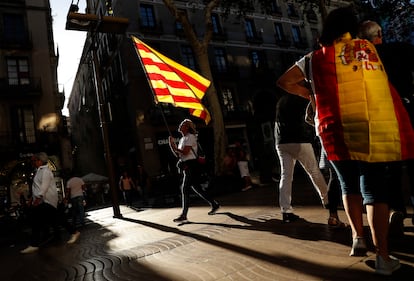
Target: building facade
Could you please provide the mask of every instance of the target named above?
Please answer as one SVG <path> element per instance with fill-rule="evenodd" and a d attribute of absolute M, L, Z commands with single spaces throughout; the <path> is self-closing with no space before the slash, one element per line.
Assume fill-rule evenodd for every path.
<path fill-rule="evenodd" d="M 60 159 L 62 149 L 61 144 L 62 116 L 61 112 L 64 102 L 64 93 L 58 90 L 57 74 L 58 56 L 55 50 L 52 28 L 52 18 L 49 0 L 0 0 L 0 137 L 0 152 L 1 156 L 0 163 L 1 170 L 0 177 L 0 184 L 3 195 L 8 192 L 10 181 L 25 181 L 23 174 L 13 179 L 10 172 L 18 162 L 38 151 L 45 151 L 50 155 L 55 155 Z M 71 161 L 65 163 L 70 168 Z"/>
<path fill-rule="evenodd" d="M 129 36 L 134 35 L 164 55 L 196 71 L 198 67 L 193 51 L 184 34 L 182 27 L 171 15 L 162 0 L 124 1 L 112 1 L 112 8 L 109 13 L 104 1 L 89 0 L 86 15 L 108 16 L 111 12 L 117 17 L 128 18 L 129 24 L 125 34 L 97 33 L 89 30 L 81 62 L 75 80 L 68 105 L 76 148 L 74 156 L 78 169 L 83 172 L 107 173 L 106 169 L 101 128 L 107 125 L 110 133 L 108 138 L 116 172 L 125 169 L 133 170 L 138 163 L 143 164 L 150 175 L 155 176 L 175 172 L 175 159 L 170 152 L 167 139 L 170 132 L 179 137 L 176 131 L 179 122 L 188 116 L 188 112 L 165 104 L 155 104 L 153 94 Z M 249 153 L 252 167 L 263 172 L 265 180 L 270 179 L 272 169 L 277 163 L 274 152 L 273 127 L 275 104 L 281 92 L 275 85 L 277 78 L 297 59 L 313 49 L 321 28 L 321 19 L 316 8 L 304 8 L 293 1 L 274 0 L 271 4 L 269 12 L 265 13 L 257 6 L 241 18 L 235 13 L 226 14 L 219 8 L 212 13 L 213 35 L 208 51 L 213 80 L 219 98 L 229 145 L 240 139 Z M 198 37 L 202 37 L 204 33 L 204 1 L 175 1 L 177 7 L 186 13 Z M 198 126 L 200 143 L 210 156 L 213 151 L 213 128 L 199 120 L 194 120 Z M 97 102 L 96 87 L 101 87 L 103 94 L 103 107 Z M 97 48 L 98 64 L 94 63 L 91 53 L 93 47 Z M 103 125 L 99 111 L 102 107 L 105 121 Z M 332 1 L 331 8 L 345 3 Z"/>

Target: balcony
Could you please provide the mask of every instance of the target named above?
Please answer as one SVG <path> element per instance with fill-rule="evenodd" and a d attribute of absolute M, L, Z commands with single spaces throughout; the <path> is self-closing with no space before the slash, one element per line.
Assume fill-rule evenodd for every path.
<path fill-rule="evenodd" d="M 0 98 L 16 98 L 31 97 L 40 96 L 42 92 L 41 85 L 41 78 L 31 78 L 29 79 L 29 83 L 24 85 L 10 85 L 8 79 L 9 78 L 0 78 Z"/>

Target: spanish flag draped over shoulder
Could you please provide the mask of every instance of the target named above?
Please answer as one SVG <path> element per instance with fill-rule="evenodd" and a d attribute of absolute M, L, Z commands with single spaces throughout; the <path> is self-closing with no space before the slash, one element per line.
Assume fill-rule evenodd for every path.
<path fill-rule="evenodd" d="M 177 107 L 188 108 L 191 115 L 203 119 L 207 125 L 211 119 L 209 112 L 201 102 L 201 100 L 204 96 L 206 91 L 210 85 L 210 81 L 200 75 L 192 70 L 172 60 L 156 51 L 134 36 L 131 36 L 136 50 L 147 76 L 154 93 L 156 102 L 170 103 Z"/>
<path fill-rule="evenodd" d="M 331 46 L 324 47 L 314 52 L 312 56 L 312 68 L 317 114 L 316 124 L 329 160 L 356 160 L 370 162 L 384 162 L 414 159 L 414 132 L 408 115 L 398 94 L 389 82 L 385 70 L 374 46 L 368 40 L 353 39 L 349 32 Z"/>

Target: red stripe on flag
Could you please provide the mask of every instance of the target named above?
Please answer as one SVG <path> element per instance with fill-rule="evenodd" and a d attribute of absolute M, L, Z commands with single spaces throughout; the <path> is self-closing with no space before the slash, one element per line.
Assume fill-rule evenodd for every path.
<path fill-rule="evenodd" d="M 173 102 L 177 106 L 189 109 L 190 113 L 194 116 L 199 117 L 205 120 L 206 124 L 210 121 L 210 116 L 207 110 L 202 104 L 200 99 L 207 89 L 210 83 L 207 79 L 204 78 L 200 81 L 206 81 L 207 86 L 195 78 L 200 76 L 190 69 L 175 62 L 169 59 L 165 60 L 163 55 L 153 51 L 138 39 L 133 37 L 133 41 L 138 54 L 140 58 L 149 81 L 156 97 L 159 100 L 163 99 L 163 102 Z M 178 80 L 172 80 L 168 78 L 169 76 L 168 72 L 171 73 L 172 77 Z"/>
<path fill-rule="evenodd" d="M 181 71 L 177 69 L 172 67 L 179 76 L 185 81 L 198 89 L 203 92 L 205 92 L 206 91 L 208 87 L 202 84 L 197 80 L 193 79 L 194 78 Z"/>
<path fill-rule="evenodd" d="M 175 81 L 169 80 L 164 76 L 160 74 L 156 73 L 148 73 L 148 77 L 152 80 L 159 80 L 163 81 L 170 86 L 174 88 L 183 89 L 187 89 L 189 88 L 186 83 L 185 83 L 181 81 Z"/>

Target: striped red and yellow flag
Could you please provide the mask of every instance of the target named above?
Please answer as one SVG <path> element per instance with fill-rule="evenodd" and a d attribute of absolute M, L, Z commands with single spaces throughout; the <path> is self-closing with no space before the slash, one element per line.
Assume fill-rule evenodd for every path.
<path fill-rule="evenodd" d="M 201 118 L 208 124 L 211 119 L 209 112 L 201 102 L 201 100 L 204 96 L 206 91 L 210 85 L 210 81 L 200 75 L 192 70 L 172 60 L 156 51 L 134 36 L 131 36 L 138 55 L 140 58 L 143 66 L 155 95 L 155 102 L 170 103 L 175 106 L 189 109 L 191 115 Z"/>

